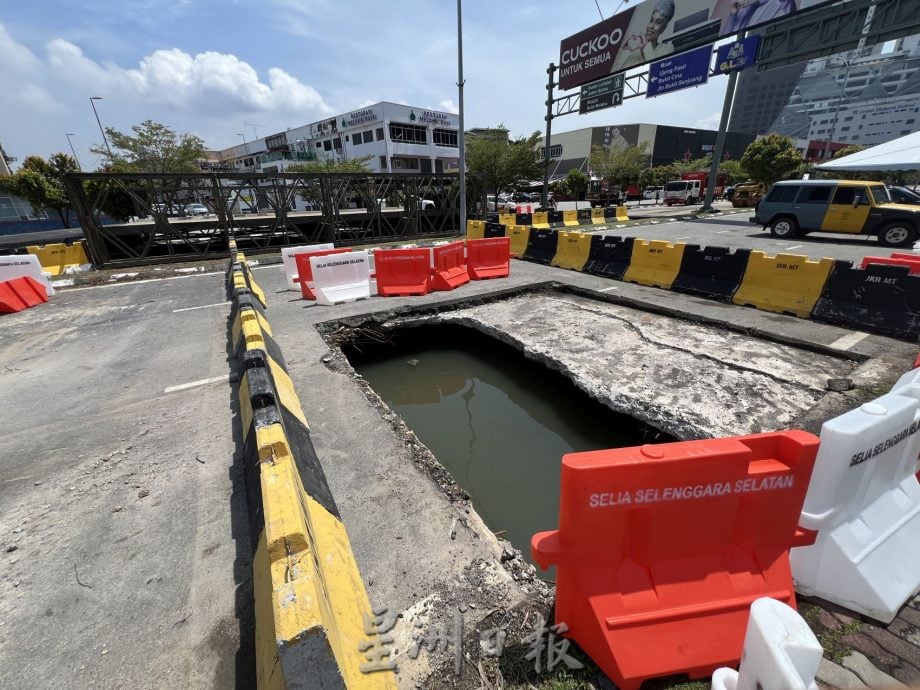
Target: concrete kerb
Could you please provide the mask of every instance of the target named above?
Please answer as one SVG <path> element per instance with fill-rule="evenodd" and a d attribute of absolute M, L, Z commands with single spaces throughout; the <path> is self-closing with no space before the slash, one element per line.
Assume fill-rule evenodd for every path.
<path fill-rule="evenodd" d="M 244 471 L 251 533 L 255 550 L 253 562 L 257 686 L 264 688 L 295 687 L 309 677 L 312 687 L 396 688 L 393 673 L 363 674 L 361 667 L 365 660 L 360 651 L 365 636 L 364 619 L 372 610 L 346 533 L 311 440 L 308 427 L 276 342 L 263 327 L 268 325 L 258 302 L 248 291 L 235 295 L 231 320 L 231 346 L 242 364 L 238 395 L 243 438 Z M 243 271 L 234 269 L 234 286 Z"/>

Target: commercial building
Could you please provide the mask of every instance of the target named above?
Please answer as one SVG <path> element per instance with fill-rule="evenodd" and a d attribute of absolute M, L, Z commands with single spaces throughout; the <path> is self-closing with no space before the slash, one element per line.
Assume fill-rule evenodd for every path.
<path fill-rule="evenodd" d="M 551 180 L 562 179 L 573 169 L 589 173 L 589 157 L 594 147 L 633 146 L 646 142 L 650 166 L 666 165 L 678 160 L 693 160 L 712 154 L 718 134 L 715 130 L 688 128 L 642 123 L 587 128 L 552 134 L 550 149 L 551 166 L 550 171 Z M 723 159 L 739 159 L 749 144 L 756 138 L 752 135 L 729 131 L 726 136 Z M 540 154 L 544 152 L 545 140 L 540 140 Z"/>
<path fill-rule="evenodd" d="M 455 114 L 386 102 L 382 102 L 250 141 L 219 151 L 215 164 L 237 171 L 256 172 L 280 172 L 295 163 L 311 161 L 367 159 L 365 164 L 372 172 L 389 173 L 434 173 L 457 172 L 459 168 L 459 150 L 458 143 L 459 117 Z"/>
<path fill-rule="evenodd" d="M 758 135 L 776 132 L 798 141 L 807 158 L 822 158 L 824 153 L 850 144 L 875 145 L 920 130 L 920 34 L 886 43 L 763 72 L 751 69 L 741 72 L 729 129 Z"/>

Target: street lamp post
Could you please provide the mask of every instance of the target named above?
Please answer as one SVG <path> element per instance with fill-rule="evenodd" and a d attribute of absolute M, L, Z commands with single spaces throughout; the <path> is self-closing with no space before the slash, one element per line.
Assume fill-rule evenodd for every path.
<path fill-rule="evenodd" d="M 75 152 L 75 150 L 70 137 L 76 135 L 73 133 L 66 133 L 65 136 L 66 136 L 72 152 L 73 157 L 78 167 L 78 171 L 82 172 L 82 168 Z"/>
<path fill-rule="evenodd" d="M 111 158 L 112 153 L 106 136 L 96 109 L 94 101 L 98 100 L 102 100 L 102 97 L 94 96 L 89 98 L 90 100 L 93 111 L 97 120 L 98 125 L 103 138 L 104 143 L 108 152 Z"/>
<path fill-rule="evenodd" d="M 845 67 L 843 83 L 840 87 L 840 94 L 836 102 L 834 113 L 831 126 L 830 135 L 826 140 L 823 160 L 826 161 L 830 158 L 830 150 L 833 139 L 836 135 L 840 105 L 846 95 L 845 91 L 848 79 L 849 72 L 852 65 L 852 60 L 841 58 L 835 58 L 844 63 Z"/>
<path fill-rule="evenodd" d="M 464 102 L 463 98 L 465 81 L 463 76 L 462 39 L 462 2 L 458 0 L 457 5 L 458 57 L 458 82 L 459 116 L 458 121 L 459 185 L 459 215 L 460 233 L 465 236 L 467 212 L 466 201 L 466 176 Z"/>

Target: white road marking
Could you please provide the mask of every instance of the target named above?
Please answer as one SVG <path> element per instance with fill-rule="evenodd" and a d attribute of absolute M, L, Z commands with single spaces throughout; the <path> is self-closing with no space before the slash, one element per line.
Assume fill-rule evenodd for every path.
<path fill-rule="evenodd" d="M 685 236 L 681 237 L 673 238 L 676 240 L 680 240 L 692 238 L 694 236 Z"/>
<path fill-rule="evenodd" d="M 164 393 L 170 393 L 197 387 L 213 383 L 227 381 L 229 380 L 229 373 L 221 376 L 195 381 L 175 386 L 167 387 L 164 391 Z"/>
<path fill-rule="evenodd" d="M 726 234 L 732 231 L 724 230 L 726 231 L 719 231 L 714 234 Z"/>
<path fill-rule="evenodd" d="M 275 264 L 268 264 L 264 265 L 250 266 L 249 269 L 251 271 L 266 269 L 271 268 L 276 268 L 280 267 L 283 268 L 283 263 L 277 263 Z"/>
<path fill-rule="evenodd" d="M 108 283 L 100 285 L 83 287 L 68 289 L 67 294 L 74 291 L 94 289 L 121 286 L 134 285 L 171 280 L 218 275 L 224 275 L 225 271 L 217 271 L 219 272 L 197 273 L 193 274 L 141 280 L 139 281 L 129 281 Z"/>
<path fill-rule="evenodd" d="M 842 350 L 849 350 L 871 334 L 868 333 L 856 331 L 840 338 L 830 344 L 830 347 Z"/>
<path fill-rule="evenodd" d="M 805 245 L 798 244 L 800 245 L 795 245 L 784 248 L 788 250 L 786 251 L 795 249 L 800 248 Z"/>
<path fill-rule="evenodd" d="M 614 286 L 605 288 L 598 290 L 601 292 L 606 292 L 619 289 L 619 286 Z"/>
<path fill-rule="evenodd" d="M 172 313 L 176 313 L 189 311 L 208 308 L 219 306 L 224 306 L 232 303 L 228 301 L 224 301 L 222 302 L 204 305 L 193 307 L 176 309 L 172 310 Z"/>

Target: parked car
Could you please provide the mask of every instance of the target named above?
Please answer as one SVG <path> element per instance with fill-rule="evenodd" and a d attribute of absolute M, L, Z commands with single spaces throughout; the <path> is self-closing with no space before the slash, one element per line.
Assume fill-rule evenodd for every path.
<path fill-rule="evenodd" d="M 920 237 L 920 205 L 894 203 L 884 183 L 852 180 L 795 180 L 775 183 L 757 205 L 750 221 L 768 228 L 775 237 L 789 238 L 815 231 L 859 235 L 875 235 L 884 246 L 907 246 Z"/>
<path fill-rule="evenodd" d="M 186 206 L 184 212 L 186 216 L 199 216 L 210 215 L 211 211 L 203 204 L 198 203 L 194 203 Z"/>
<path fill-rule="evenodd" d="M 664 198 L 664 186 L 649 186 L 644 189 L 642 193 L 643 199 L 648 200 L 660 200 Z"/>

